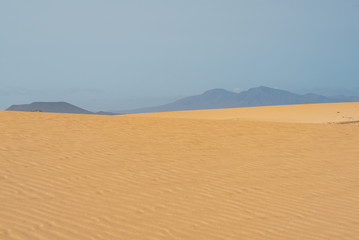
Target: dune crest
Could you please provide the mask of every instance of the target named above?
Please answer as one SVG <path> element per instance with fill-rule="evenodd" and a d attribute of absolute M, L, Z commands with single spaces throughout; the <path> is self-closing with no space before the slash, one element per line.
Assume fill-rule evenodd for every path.
<path fill-rule="evenodd" d="M 0 239 L 8 240 L 49 239 L 167 239 L 260 239 L 292 240 L 297 239 L 316 240 L 359 239 L 359 169 L 359 126 L 355 124 L 326 124 L 330 122 L 359 121 L 359 103 L 341 103 L 268 107 L 245 109 L 231 109 L 115 116 L 110 116 L 0 111 Z M 302 123 L 325 123 L 321 124 L 306 124 Z"/>

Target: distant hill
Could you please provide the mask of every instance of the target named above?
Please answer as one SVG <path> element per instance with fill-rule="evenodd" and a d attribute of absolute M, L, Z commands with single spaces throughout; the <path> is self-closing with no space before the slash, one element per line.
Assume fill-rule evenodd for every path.
<path fill-rule="evenodd" d="M 34 102 L 30 104 L 14 105 L 11 106 L 5 110 L 12 111 L 40 111 L 45 112 L 62 113 L 66 113 L 87 114 L 94 114 L 94 113 L 78 107 L 74 105 L 64 102 Z"/>
<path fill-rule="evenodd" d="M 116 113 L 110 112 L 100 111 L 93 114 L 100 115 L 121 115 L 121 113 Z"/>
<path fill-rule="evenodd" d="M 359 100 L 359 97 L 338 97 L 332 98 L 314 94 L 308 94 L 300 95 L 287 91 L 261 86 L 263 87 L 252 88 L 246 91 L 236 93 L 222 89 L 215 89 L 207 91 L 203 94 L 184 98 L 168 104 L 158 106 L 143 108 L 129 110 L 121 112 L 130 113 L 163 112 L 171 111 L 194 110 L 207 109 L 228 108 L 249 107 L 260 106 L 283 105 L 319 103 L 346 102 L 353 102 Z"/>

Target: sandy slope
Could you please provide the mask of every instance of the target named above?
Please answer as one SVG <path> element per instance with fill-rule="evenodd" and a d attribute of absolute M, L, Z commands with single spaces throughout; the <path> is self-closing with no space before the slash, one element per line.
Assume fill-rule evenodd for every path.
<path fill-rule="evenodd" d="M 359 239 L 359 126 L 355 124 L 316 124 L 295 122 L 328 122 L 341 121 L 337 111 L 354 121 L 358 119 L 358 103 L 335 104 L 219 110 L 173 113 L 145 114 L 126 116 L 100 116 L 44 113 L 0 112 L 0 239 L 206 239 L 261 239 L 265 240 L 318 239 Z"/>

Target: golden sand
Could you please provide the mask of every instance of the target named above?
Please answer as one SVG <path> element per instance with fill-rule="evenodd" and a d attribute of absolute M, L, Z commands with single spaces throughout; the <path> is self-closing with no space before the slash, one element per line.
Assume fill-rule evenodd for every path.
<path fill-rule="evenodd" d="M 112 116 L 14 112 L 0 111 L 0 240 L 47 239 L 79 240 L 96 239 L 129 239 L 134 240 L 167 239 L 209 240 L 213 239 L 266 240 L 316 239 L 320 240 L 359 239 L 359 125 L 354 123 L 359 120 L 359 103 L 341 103 L 232 109 Z M 354 124 L 327 124 L 331 122 L 342 122 Z"/>

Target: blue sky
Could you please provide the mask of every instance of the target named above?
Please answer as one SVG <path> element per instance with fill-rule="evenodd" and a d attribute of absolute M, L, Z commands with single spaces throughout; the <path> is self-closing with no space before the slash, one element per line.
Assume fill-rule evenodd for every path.
<path fill-rule="evenodd" d="M 359 0 L 303 0 L 299 1 L 277 0 L 184 0 L 178 1 L 158 0 L 144 1 L 128 0 L 5 0 L 0 2 L 0 110 L 12 104 L 28 103 L 34 101 L 66 101 L 91 110 L 123 109 L 160 103 L 180 97 L 199 93 L 213 88 L 238 89 L 243 90 L 262 85 L 290 90 L 305 88 L 351 88 L 359 85 Z"/>

